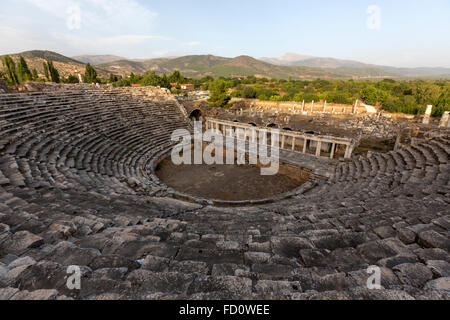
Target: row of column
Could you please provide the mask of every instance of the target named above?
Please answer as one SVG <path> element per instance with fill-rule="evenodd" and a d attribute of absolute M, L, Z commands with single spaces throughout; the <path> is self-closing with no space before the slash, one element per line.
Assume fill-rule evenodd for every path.
<path fill-rule="evenodd" d="M 330 159 L 333 159 L 336 153 L 337 149 L 339 145 L 345 145 L 346 147 L 344 158 L 350 158 L 353 151 L 352 145 L 348 144 L 343 144 L 335 142 L 332 143 L 323 141 L 316 139 L 301 138 L 304 139 L 302 154 L 306 154 L 311 141 L 316 141 L 317 143 L 315 154 L 316 157 L 320 157 L 322 150 L 322 143 L 328 143 L 331 147 L 329 151 L 330 155 Z M 217 122 L 212 122 L 206 121 L 206 130 L 213 129 L 217 132 L 226 135 L 227 129 L 231 129 L 236 132 L 236 128 L 241 128 L 243 131 L 243 137 L 236 137 L 239 139 L 246 140 L 247 134 L 249 128 L 243 127 L 236 125 L 231 125 L 221 124 Z M 291 147 L 291 151 L 295 151 L 296 143 L 296 137 L 291 135 L 286 135 L 280 132 L 281 148 L 282 149 L 288 150 L 285 148 L 286 144 L 286 137 L 292 137 Z M 257 131 L 269 131 L 264 129 L 253 128 L 252 132 L 252 136 L 248 138 L 250 138 L 252 142 L 258 142 L 258 136 Z M 259 143 L 267 145 L 268 136 L 267 134 L 263 136 L 263 141 Z M 271 146 L 274 147 L 275 140 L 271 139 Z"/>
<path fill-rule="evenodd" d="M 352 114 L 356 114 L 357 112 L 358 103 L 359 101 L 357 99 L 356 101 L 352 108 Z M 313 99 L 310 109 L 310 113 L 314 113 L 315 102 Z M 302 102 L 301 112 L 304 113 L 306 108 L 305 101 L 304 99 Z M 327 105 L 327 101 L 325 100 L 323 104 L 322 111 L 324 114 L 326 111 Z M 347 112 L 348 107 L 342 107 L 342 112 L 345 113 Z M 331 114 L 336 113 L 336 107 L 332 107 L 332 109 Z M 296 110 L 296 106 L 294 104 L 293 109 L 294 114 Z"/>
<path fill-rule="evenodd" d="M 450 127 L 450 123 L 449 119 L 450 117 L 450 113 L 449 111 L 445 111 L 442 116 L 439 126 L 441 128 L 448 128 Z M 432 105 L 428 105 L 426 109 L 425 116 L 424 114 L 423 120 L 423 124 L 430 124 L 433 108 L 433 106 Z"/>

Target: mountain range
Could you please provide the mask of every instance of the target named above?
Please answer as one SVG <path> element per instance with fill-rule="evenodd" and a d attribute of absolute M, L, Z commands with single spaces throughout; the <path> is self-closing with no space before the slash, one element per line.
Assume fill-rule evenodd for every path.
<path fill-rule="evenodd" d="M 278 58 L 262 58 L 256 59 L 249 56 L 241 56 L 234 58 L 228 58 L 210 55 L 195 55 L 179 57 L 169 57 L 153 59 L 128 59 L 112 55 L 83 55 L 70 58 L 54 52 L 34 50 L 10 55 L 16 61 L 21 54 L 26 60 L 31 68 L 36 68 L 39 73 L 43 72 L 42 62 L 48 59 L 54 61 L 56 67 L 63 76 L 84 72 L 86 62 L 94 65 L 97 72 L 100 76 L 107 76 L 111 73 L 127 77 L 131 72 L 141 74 L 147 71 L 154 71 L 158 73 L 170 73 L 177 69 L 187 77 L 201 78 L 206 76 L 219 77 L 241 77 L 250 76 L 285 79 L 298 79 L 311 80 L 319 78 L 324 79 L 356 79 L 354 80 L 393 78 L 403 79 L 412 78 L 450 78 L 450 68 L 400 68 L 361 63 L 357 61 L 315 57 L 290 53 Z"/>
<path fill-rule="evenodd" d="M 353 79 L 410 78 L 450 78 L 450 68 L 400 68 L 363 63 L 358 61 L 317 57 L 288 53 L 278 58 L 261 58 L 257 59 L 247 56 L 241 56 L 234 58 L 226 58 L 209 55 L 185 56 L 144 60 L 130 59 L 119 59 L 115 61 L 107 61 L 96 64 L 101 68 L 124 75 L 132 72 L 139 73 L 151 70 L 158 72 L 171 72 L 176 69 L 191 77 L 198 77 L 207 76 L 220 77 L 247 76 L 252 75 L 273 78 L 285 78 L 308 79 L 312 78 Z M 78 59 L 84 62 L 88 60 Z"/>

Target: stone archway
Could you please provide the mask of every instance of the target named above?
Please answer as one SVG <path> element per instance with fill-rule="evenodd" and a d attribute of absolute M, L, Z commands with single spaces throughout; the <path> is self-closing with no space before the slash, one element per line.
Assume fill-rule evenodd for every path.
<path fill-rule="evenodd" d="M 194 121 L 195 119 L 195 121 L 199 121 L 201 119 L 202 115 L 202 111 L 198 109 L 193 110 L 190 114 L 189 117 L 189 118 Z"/>

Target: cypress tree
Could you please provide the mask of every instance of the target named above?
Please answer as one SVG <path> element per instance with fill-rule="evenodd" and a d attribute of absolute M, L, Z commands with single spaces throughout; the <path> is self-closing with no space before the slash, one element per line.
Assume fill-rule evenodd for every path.
<path fill-rule="evenodd" d="M 17 64 L 15 69 L 18 82 L 20 83 L 25 81 L 29 81 L 32 80 L 32 75 L 25 60 L 21 55 L 20 58 Z"/>
<path fill-rule="evenodd" d="M 48 69 L 51 79 L 52 82 L 59 83 L 60 81 L 59 73 L 55 67 L 54 66 L 52 61 L 48 60 L 47 61 Z"/>
<path fill-rule="evenodd" d="M 85 75 L 85 83 L 91 84 L 92 83 L 96 83 L 97 81 L 97 74 L 94 68 L 88 63 L 86 66 Z"/>
<path fill-rule="evenodd" d="M 46 62 L 43 62 L 44 74 L 47 80 L 50 80 L 49 71 L 49 70 L 48 66 Z"/>
<path fill-rule="evenodd" d="M 5 75 L 6 73 L 6 78 L 9 85 L 14 85 L 18 84 L 18 80 L 15 71 L 15 64 L 11 57 L 8 55 L 6 55 L 2 57 L 2 61 L 4 69 Z"/>
<path fill-rule="evenodd" d="M 112 74 L 110 74 L 110 80 L 109 80 L 111 83 L 116 82 L 118 81 L 118 77 L 116 75 Z"/>

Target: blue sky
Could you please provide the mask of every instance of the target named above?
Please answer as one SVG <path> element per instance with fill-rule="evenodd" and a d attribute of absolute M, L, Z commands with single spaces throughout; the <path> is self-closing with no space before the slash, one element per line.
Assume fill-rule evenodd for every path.
<path fill-rule="evenodd" d="M 95 0 L 17 0 L 4 2 L 0 7 L 0 54 L 36 49 L 52 50 L 70 56 L 85 54 L 111 54 L 132 58 L 147 58 L 196 54 L 211 54 L 229 57 L 248 55 L 255 57 L 277 57 L 289 52 L 305 55 L 350 59 L 370 63 L 406 67 L 429 66 L 450 67 L 450 0 L 370 0 L 313 1 L 293 0 L 268 1 L 264 0 L 193 0 L 189 1 Z"/>

